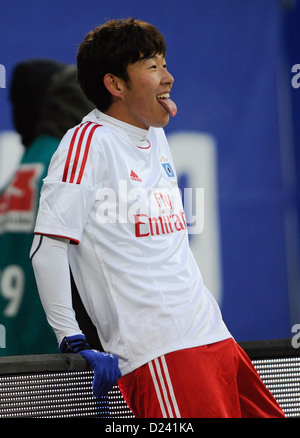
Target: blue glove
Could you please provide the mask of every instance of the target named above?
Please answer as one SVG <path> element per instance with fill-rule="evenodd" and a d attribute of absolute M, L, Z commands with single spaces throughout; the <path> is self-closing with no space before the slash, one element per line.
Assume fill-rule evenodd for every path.
<path fill-rule="evenodd" d="M 61 353 L 79 353 L 85 358 L 91 368 L 94 372 L 93 387 L 93 393 L 94 397 L 100 397 L 107 394 L 117 382 L 121 375 L 118 365 L 118 360 L 117 356 L 91 349 L 91 348 L 88 344 L 84 335 L 74 335 L 76 336 L 65 337 L 61 343 L 60 347 Z"/>

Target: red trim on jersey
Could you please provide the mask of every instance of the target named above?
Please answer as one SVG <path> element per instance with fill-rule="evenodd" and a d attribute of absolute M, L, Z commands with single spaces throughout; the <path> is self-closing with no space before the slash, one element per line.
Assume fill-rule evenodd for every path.
<path fill-rule="evenodd" d="M 83 175 L 87 160 L 91 142 L 93 134 L 98 127 L 103 125 L 96 124 L 92 122 L 85 122 L 76 128 L 71 139 L 70 145 L 64 169 L 62 181 L 67 183 L 67 178 L 70 168 L 70 164 L 73 151 L 79 131 L 81 130 L 79 138 L 75 147 L 76 149 L 74 161 L 71 170 L 71 175 L 69 180 L 70 184 L 74 182 L 76 172 L 79 161 L 82 145 L 84 148 L 84 152 L 78 177 L 75 184 L 80 184 Z M 87 130 L 93 123 L 94 125 L 90 131 L 86 142 L 84 144 L 83 141 L 84 137 Z"/>
<path fill-rule="evenodd" d="M 79 140 L 77 147 L 74 161 L 71 174 L 70 181 L 68 182 L 73 183 L 74 181 L 75 173 L 76 171 L 80 153 L 83 140 L 85 133 L 87 129 L 92 123 L 93 122 L 88 122 L 84 127 L 80 135 Z"/>
<path fill-rule="evenodd" d="M 94 125 L 91 129 L 88 136 L 87 143 L 85 149 L 83 158 L 79 174 L 77 180 L 76 184 L 80 184 L 87 160 L 89 150 L 92 138 L 93 135 L 95 130 L 102 125 Z"/>
<path fill-rule="evenodd" d="M 71 141 L 67 158 L 65 165 L 64 170 L 62 181 L 66 183 L 68 171 L 71 158 L 75 141 L 77 136 L 77 134 L 82 125 L 82 124 L 76 128 L 71 140 Z"/>
<path fill-rule="evenodd" d="M 149 140 L 147 140 L 149 144 L 149 145 L 145 147 L 141 146 L 139 146 L 137 145 L 138 148 L 143 149 L 149 149 L 151 146 L 151 144 Z"/>
<path fill-rule="evenodd" d="M 51 237 L 58 237 L 63 238 L 67 240 L 70 240 L 70 243 L 76 244 L 76 245 L 80 243 L 80 241 L 76 239 L 68 237 L 68 236 L 52 234 L 48 233 L 36 232 L 33 233 L 36 235 L 43 235 Z"/>

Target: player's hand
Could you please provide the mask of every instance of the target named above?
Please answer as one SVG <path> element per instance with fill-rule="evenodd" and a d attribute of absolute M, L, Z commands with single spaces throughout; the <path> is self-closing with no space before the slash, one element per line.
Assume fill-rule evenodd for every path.
<path fill-rule="evenodd" d="M 121 375 L 118 365 L 118 358 L 114 355 L 105 353 L 95 350 L 84 350 L 79 353 L 85 358 L 94 372 L 93 389 L 93 394 L 96 398 L 107 394 L 117 382 Z"/>
<path fill-rule="evenodd" d="M 93 394 L 96 398 L 107 394 L 117 382 L 121 375 L 118 365 L 118 360 L 117 356 L 91 349 L 83 335 L 74 335 L 76 336 L 65 337 L 60 346 L 60 350 L 64 353 L 72 352 L 81 354 L 87 361 L 89 365 L 94 372 L 93 389 Z"/>

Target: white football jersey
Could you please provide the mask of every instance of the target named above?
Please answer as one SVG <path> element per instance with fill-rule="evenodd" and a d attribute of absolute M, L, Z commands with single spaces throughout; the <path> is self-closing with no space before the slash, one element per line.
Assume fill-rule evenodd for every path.
<path fill-rule="evenodd" d="M 153 128 L 145 131 L 120 122 L 95 110 L 83 119 L 83 123 L 67 132 L 51 161 L 48 175 L 44 180 L 35 230 L 38 233 L 66 237 L 77 244 L 70 245 L 69 259 L 74 278 L 86 309 L 97 330 L 104 349 L 118 356 L 120 369 L 123 375 L 161 355 L 173 351 L 220 341 L 231 336 L 224 323 L 217 303 L 203 283 L 202 277 L 189 247 L 187 227 L 177 183 L 176 174 L 169 148 L 163 129 Z"/>

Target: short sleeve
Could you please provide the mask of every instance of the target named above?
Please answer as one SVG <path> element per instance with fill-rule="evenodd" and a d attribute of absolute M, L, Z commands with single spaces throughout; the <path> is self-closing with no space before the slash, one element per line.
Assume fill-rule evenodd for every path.
<path fill-rule="evenodd" d="M 99 140 L 95 134 L 99 125 L 89 122 L 80 125 L 67 133 L 61 142 L 51 161 L 47 176 L 44 180 L 41 191 L 39 207 L 34 232 L 36 234 L 45 234 L 67 238 L 76 243 L 80 242 L 84 227 L 98 191 L 103 182 L 104 158 L 100 151 Z"/>

